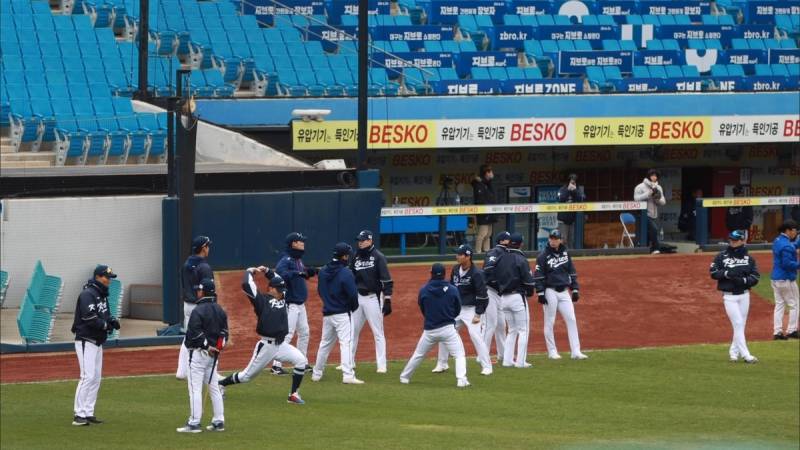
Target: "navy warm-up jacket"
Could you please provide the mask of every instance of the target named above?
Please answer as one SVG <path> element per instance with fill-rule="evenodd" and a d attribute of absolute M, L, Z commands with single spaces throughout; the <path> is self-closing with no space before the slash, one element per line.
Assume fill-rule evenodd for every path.
<path fill-rule="evenodd" d="M 339 260 L 333 260 L 326 265 L 321 271 L 319 275 L 318 288 L 318 292 L 323 302 L 323 316 L 354 312 L 358 307 L 358 294 L 354 276 L 345 263 Z"/>
<path fill-rule="evenodd" d="M 440 328 L 447 325 L 453 325 L 461 310 L 461 302 L 459 297 L 458 288 L 443 280 L 431 280 L 419 290 L 418 303 L 421 311 L 424 317 L 424 330 L 430 330 Z"/>

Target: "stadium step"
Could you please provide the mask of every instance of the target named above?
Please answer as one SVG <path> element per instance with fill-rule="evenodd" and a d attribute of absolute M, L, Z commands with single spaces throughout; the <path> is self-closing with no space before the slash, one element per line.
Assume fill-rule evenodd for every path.
<path fill-rule="evenodd" d="M 3 153 L 13 153 L 14 151 L 12 144 L 11 138 L 3 136 L 0 140 L 0 152 Z"/>
<path fill-rule="evenodd" d="M 23 168 L 46 167 L 54 166 L 56 156 L 54 152 L 21 152 L 9 153 L 3 152 L 0 158 L 0 165 L 4 168 Z"/>

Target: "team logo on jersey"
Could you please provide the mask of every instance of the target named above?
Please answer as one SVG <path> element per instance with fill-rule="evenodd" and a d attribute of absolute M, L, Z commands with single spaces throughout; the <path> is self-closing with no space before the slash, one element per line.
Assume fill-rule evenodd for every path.
<path fill-rule="evenodd" d="M 553 269 L 557 268 L 567 263 L 568 263 L 569 259 L 568 255 L 564 254 L 561 256 L 554 256 L 547 258 L 547 263 L 550 268 Z"/>
<path fill-rule="evenodd" d="M 271 299 L 270 300 L 270 304 L 271 308 L 276 309 L 280 309 L 285 308 L 285 301 L 282 299 L 273 298 Z"/>
<path fill-rule="evenodd" d="M 443 287 L 443 291 L 445 292 L 447 291 L 449 287 L 448 286 L 444 286 L 446 287 Z"/>
<path fill-rule="evenodd" d="M 723 259 L 723 265 L 726 267 L 734 267 L 749 266 L 749 256 L 745 256 L 744 258 L 727 257 Z"/>
<path fill-rule="evenodd" d="M 497 257 L 495 256 L 490 256 L 488 260 L 489 262 L 493 262 L 497 261 Z"/>
<path fill-rule="evenodd" d="M 375 260 L 374 256 L 370 256 L 369 260 L 365 259 L 356 259 L 355 264 L 354 262 L 354 267 L 356 271 L 372 268 L 375 266 Z"/>

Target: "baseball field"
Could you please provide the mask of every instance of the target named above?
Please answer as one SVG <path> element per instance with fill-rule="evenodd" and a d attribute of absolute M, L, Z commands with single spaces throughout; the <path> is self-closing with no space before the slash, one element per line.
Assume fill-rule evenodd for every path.
<path fill-rule="evenodd" d="M 106 351 L 97 415 L 107 423 L 80 428 L 69 425 L 78 369 L 74 354 L 4 355 L 0 359 L 0 448 L 14 449 L 110 447 L 117 448 L 200 448 L 247 449 L 275 445 L 305 448 L 583 448 L 710 449 L 797 448 L 800 441 L 800 347 L 797 340 L 771 342 L 771 303 L 768 288 L 753 292 L 747 333 L 751 351 L 761 359 L 759 364 L 728 363 L 727 354 L 731 328 L 707 271 L 711 255 L 671 255 L 658 257 L 580 259 L 576 263 L 584 295 L 576 307 L 582 342 L 589 361 L 548 360 L 543 355 L 541 309 L 532 307 L 530 369 L 496 369 L 491 377 L 480 376 L 477 364 L 469 357 L 470 388 L 458 390 L 453 373 L 432 374 L 433 360 L 423 363 L 409 386 L 398 383 L 399 373 L 421 332 L 421 318 L 415 303 L 416 291 L 426 278 L 425 266 L 393 266 L 395 312 L 386 321 L 390 373 L 376 375 L 370 331 L 365 330 L 359 347 L 357 375 L 367 382 L 362 386 L 341 385 L 340 376 L 330 365 L 322 381 L 314 384 L 308 376 L 300 390 L 307 404 L 302 406 L 286 404 L 290 378 L 263 374 L 249 384 L 229 387 L 226 398 L 226 432 L 179 435 L 173 430 L 185 422 L 189 407 L 186 383 L 172 378 L 178 348 Z M 233 341 L 220 362 L 223 374 L 243 368 L 255 343 L 254 315 L 239 289 L 240 271 L 217 274 L 221 303 L 230 315 Z M 319 298 L 311 297 L 309 311 L 312 334 L 309 352 L 313 361 L 319 341 Z M 558 318 L 555 336 L 562 352 L 567 349 L 563 322 Z M 761 273 L 769 273 L 769 253 L 756 253 Z M 334 351 L 329 362 L 335 364 L 339 357 Z"/>

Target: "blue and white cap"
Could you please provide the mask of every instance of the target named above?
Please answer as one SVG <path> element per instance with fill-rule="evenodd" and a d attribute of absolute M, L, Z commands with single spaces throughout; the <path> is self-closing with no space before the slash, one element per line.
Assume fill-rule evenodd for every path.
<path fill-rule="evenodd" d="M 745 233 L 741 230 L 733 230 L 735 231 L 731 231 L 728 237 L 729 240 L 734 241 L 741 241 L 745 240 Z"/>

